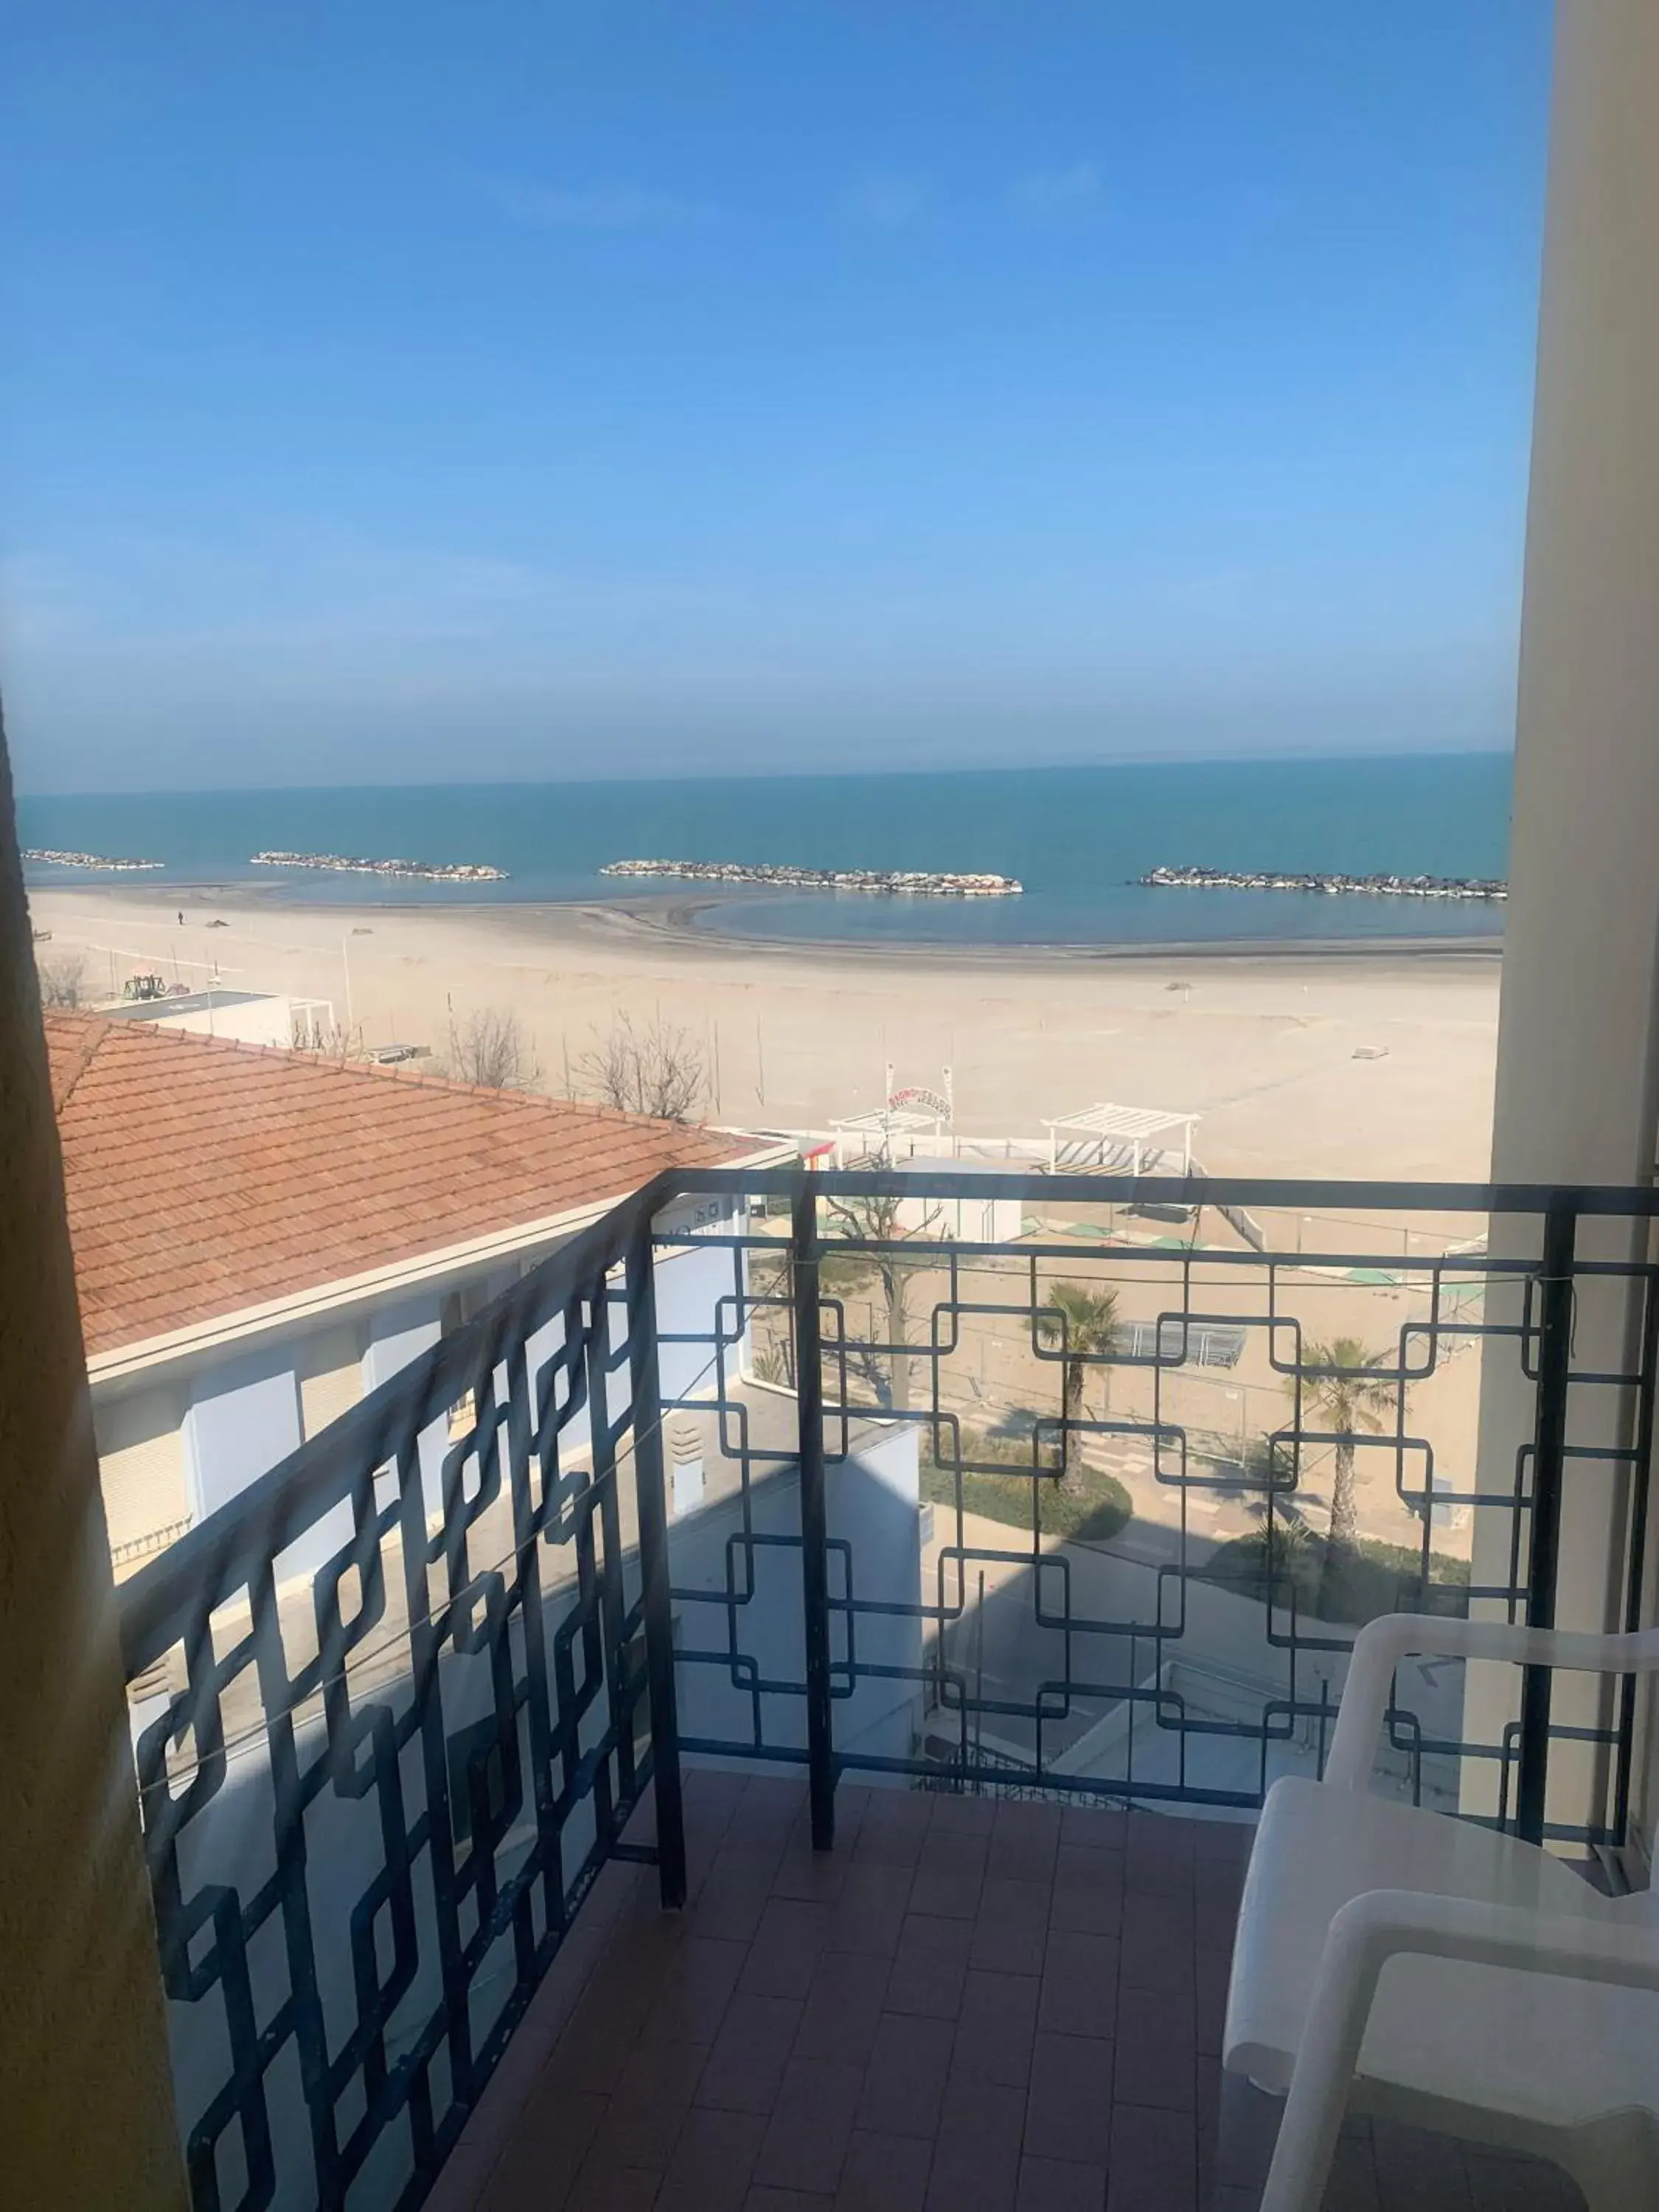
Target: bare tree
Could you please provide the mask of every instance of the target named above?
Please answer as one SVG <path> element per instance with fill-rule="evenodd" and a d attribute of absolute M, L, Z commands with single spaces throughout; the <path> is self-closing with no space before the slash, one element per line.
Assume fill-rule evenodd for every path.
<path fill-rule="evenodd" d="M 364 1043 L 361 1025 L 349 1030 L 338 1025 L 319 1032 L 316 1042 L 307 1045 L 300 1034 L 300 1023 L 295 1019 L 295 1048 L 308 1050 L 319 1059 L 343 1065 L 349 1061 L 363 1060 L 370 1056 Z M 441 1059 L 434 1063 L 440 1073 L 445 1064 Z"/>
<path fill-rule="evenodd" d="M 708 1092 L 708 1070 L 702 1047 L 684 1030 L 659 1019 L 637 1029 L 628 1014 L 621 1013 L 611 1032 L 576 1060 L 574 1069 L 579 1083 L 592 1097 L 618 1109 L 681 1123 L 692 1121 Z"/>
<path fill-rule="evenodd" d="M 501 1091 L 532 1089 L 540 1081 L 542 1072 L 518 1015 L 499 1007 L 483 1007 L 458 1019 L 452 1013 L 447 1058 L 448 1071 L 454 1079 Z"/>
<path fill-rule="evenodd" d="M 827 1219 L 854 1248 L 838 1250 L 834 1238 L 825 1245 L 819 1275 L 825 1290 L 836 1295 L 878 1283 L 883 1295 L 890 1368 L 884 1376 L 878 1367 L 871 1377 L 878 1394 L 894 1410 L 908 1410 L 912 1395 L 913 1358 L 901 1348 L 908 1343 L 908 1285 L 913 1274 L 940 1264 L 937 1248 L 927 1248 L 940 1217 L 939 1208 L 927 1207 L 919 1224 L 907 1225 L 902 1216 L 903 1199 L 896 1192 L 856 1198 L 830 1198 L 824 1202 Z M 890 1248 L 904 1239 L 921 1239 L 922 1248 L 914 1255 Z"/>
<path fill-rule="evenodd" d="M 751 1329 L 753 1371 L 759 1379 L 794 1389 L 795 1379 L 793 1302 L 794 1274 L 793 1247 L 785 1242 L 772 1250 L 754 1249 L 747 1256 L 748 1293 L 752 1303 L 746 1310 Z"/>
<path fill-rule="evenodd" d="M 83 995 L 84 961 L 77 956 L 64 954 L 41 960 L 38 966 L 42 1005 L 50 1007 L 73 1009 L 80 1005 Z"/>

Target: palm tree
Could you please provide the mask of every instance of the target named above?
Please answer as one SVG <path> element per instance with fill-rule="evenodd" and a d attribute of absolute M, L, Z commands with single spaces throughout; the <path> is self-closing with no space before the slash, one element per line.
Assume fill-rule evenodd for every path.
<path fill-rule="evenodd" d="M 1084 1487 L 1081 1449 L 1073 1455 L 1071 1424 L 1082 1418 L 1087 1362 L 1109 1357 L 1116 1342 L 1117 1297 L 1112 1291 L 1094 1292 L 1074 1282 L 1060 1282 L 1051 1285 L 1045 1309 L 1036 1316 L 1038 1333 L 1045 1341 L 1060 1343 L 1064 1362 L 1063 1414 L 1060 1487 L 1073 1495 Z"/>
<path fill-rule="evenodd" d="M 1358 1547 L 1358 1521 L 1354 1490 L 1356 1437 L 1359 1433 L 1380 1433 L 1395 1412 L 1400 1382 L 1384 1366 L 1387 1353 L 1368 1348 L 1355 1338 L 1340 1337 L 1325 1343 L 1310 1343 L 1304 1348 L 1301 1375 L 1289 1384 L 1293 1397 L 1300 1383 L 1303 1426 L 1330 1432 L 1335 1439 L 1334 1478 L 1322 1586 L 1337 1582 Z"/>
<path fill-rule="evenodd" d="M 1276 1582 L 1293 1584 L 1301 1601 L 1312 1595 L 1307 1585 L 1319 1582 L 1316 1536 L 1295 1490 L 1295 1474 L 1290 1449 L 1281 1439 L 1263 1437 L 1251 1449 L 1246 1472 L 1255 1492 L 1244 1509 L 1255 1528 L 1248 1540 L 1258 1556 L 1262 1581 L 1269 1595 Z"/>

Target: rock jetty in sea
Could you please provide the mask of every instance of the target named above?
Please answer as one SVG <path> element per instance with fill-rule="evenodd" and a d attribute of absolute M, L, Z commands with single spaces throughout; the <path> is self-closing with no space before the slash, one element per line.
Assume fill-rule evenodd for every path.
<path fill-rule="evenodd" d="M 32 848 L 22 851 L 21 858 L 26 862 L 105 872 L 124 872 L 155 870 L 163 867 L 165 864 L 159 860 L 99 856 L 83 852 L 48 848 Z"/>
<path fill-rule="evenodd" d="M 381 860 L 329 854 L 309 854 L 268 849 L 252 855 L 251 865 L 354 873 L 421 881 L 466 883 L 507 880 L 507 871 L 483 864 L 427 864 L 403 859 Z"/>
<path fill-rule="evenodd" d="M 1370 876 L 1216 870 L 1206 868 L 1159 866 L 1138 879 L 1139 887 L 1174 887 L 1279 891 L 1480 902 L 1505 901 L 1508 886 L 1503 880 L 1381 874 Z"/>
<path fill-rule="evenodd" d="M 821 869 L 782 865 L 632 860 L 605 864 L 599 872 L 605 876 L 676 879 L 686 881 L 854 891 L 891 896 L 906 895 L 956 897 L 991 897 L 1021 894 L 1024 885 L 1017 879 L 994 873 Z"/>

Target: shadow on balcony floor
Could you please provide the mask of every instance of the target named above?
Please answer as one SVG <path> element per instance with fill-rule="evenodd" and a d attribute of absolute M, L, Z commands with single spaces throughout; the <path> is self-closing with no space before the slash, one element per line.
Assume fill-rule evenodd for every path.
<path fill-rule="evenodd" d="M 690 1900 L 683 1916 L 656 1908 L 654 1869 L 615 1864 L 605 1870 L 428 2203 L 432 2212 L 1192 2212 L 1212 2199 L 1226 1972 L 1249 1828 L 1237 1825 L 842 1785 L 835 1851 L 815 1856 L 806 1838 L 804 1787 L 793 1781 L 701 1771 L 686 1777 Z M 1423 2139 L 1383 2138 L 1362 2124 L 1352 2129 L 1327 2203 L 1335 2212 L 1430 2208 Z M 1463 2161 L 1455 2152 L 1448 2207 L 1565 2207 L 1571 2197 L 1534 2193 L 1510 2161 Z M 1213 2202 L 1243 2209 L 1255 2192 L 1221 2186 Z"/>
<path fill-rule="evenodd" d="M 653 1869 L 608 1868 L 429 2202 L 441 2212 L 617 2212 L 649 2207 L 694 2212 L 823 2212 L 948 2204 L 956 2211 L 1104 2206 L 1109 2166 L 1114 2207 L 1194 2208 L 1215 2102 L 1228 1953 L 1249 1830 L 1239 1826 L 842 1784 L 834 1853 L 815 1857 L 806 1839 L 804 1788 L 793 1781 L 701 1771 L 686 1777 L 691 1901 L 678 1917 L 657 1911 Z"/>

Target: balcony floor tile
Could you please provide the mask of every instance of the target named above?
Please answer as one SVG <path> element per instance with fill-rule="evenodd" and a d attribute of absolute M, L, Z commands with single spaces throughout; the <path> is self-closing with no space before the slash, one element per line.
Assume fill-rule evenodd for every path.
<path fill-rule="evenodd" d="M 1175 1978 L 1189 2008 L 1195 1977 L 1189 1917 L 1195 1869 L 1214 1876 L 1215 1898 L 1236 1890 L 1237 1844 L 1199 1846 L 1183 1823 L 1109 1813 L 850 1786 L 837 1796 L 837 1849 L 825 1859 L 811 1853 L 803 1785 L 787 1777 L 688 1776 L 692 1894 L 684 1917 L 655 1914 L 648 1870 L 608 1875 L 607 1921 L 554 2021 L 538 2021 L 540 1996 L 520 2035 L 539 2039 L 484 2100 L 449 2192 L 459 2203 L 506 2212 L 597 2212 L 603 2207 L 718 2212 L 922 2212 L 925 2207 L 1103 2206 L 1121 1966 L 1118 1929 L 1142 1869 L 1160 1869 L 1166 1839 L 1177 1876 L 1154 1871 L 1143 1889 L 1158 1928 L 1182 1943 Z M 1189 2131 L 1197 2072 L 1189 2033 L 1171 2103 Z"/>
<path fill-rule="evenodd" d="M 1214 1822 L 843 1786 L 834 1854 L 813 1857 L 799 1781 L 688 1774 L 692 1896 L 683 1917 L 659 1914 L 648 1869 L 610 1868 L 533 2004 L 442 2179 L 445 2212 L 1140 2212 L 1250 2205 L 1230 2172 L 1208 2197 L 1218 2142 L 1218 2043 L 1231 1938 L 1249 1830 Z M 1428 2154 L 1408 2130 L 1385 2144 L 1381 2130 L 1345 2141 L 1327 2212 L 1421 2212 Z M 1525 2173 L 1472 2160 L 1462 2205 L 1509 2202 L 1563 2212 L 1571 2202 L 1536 2167 Z"/>

